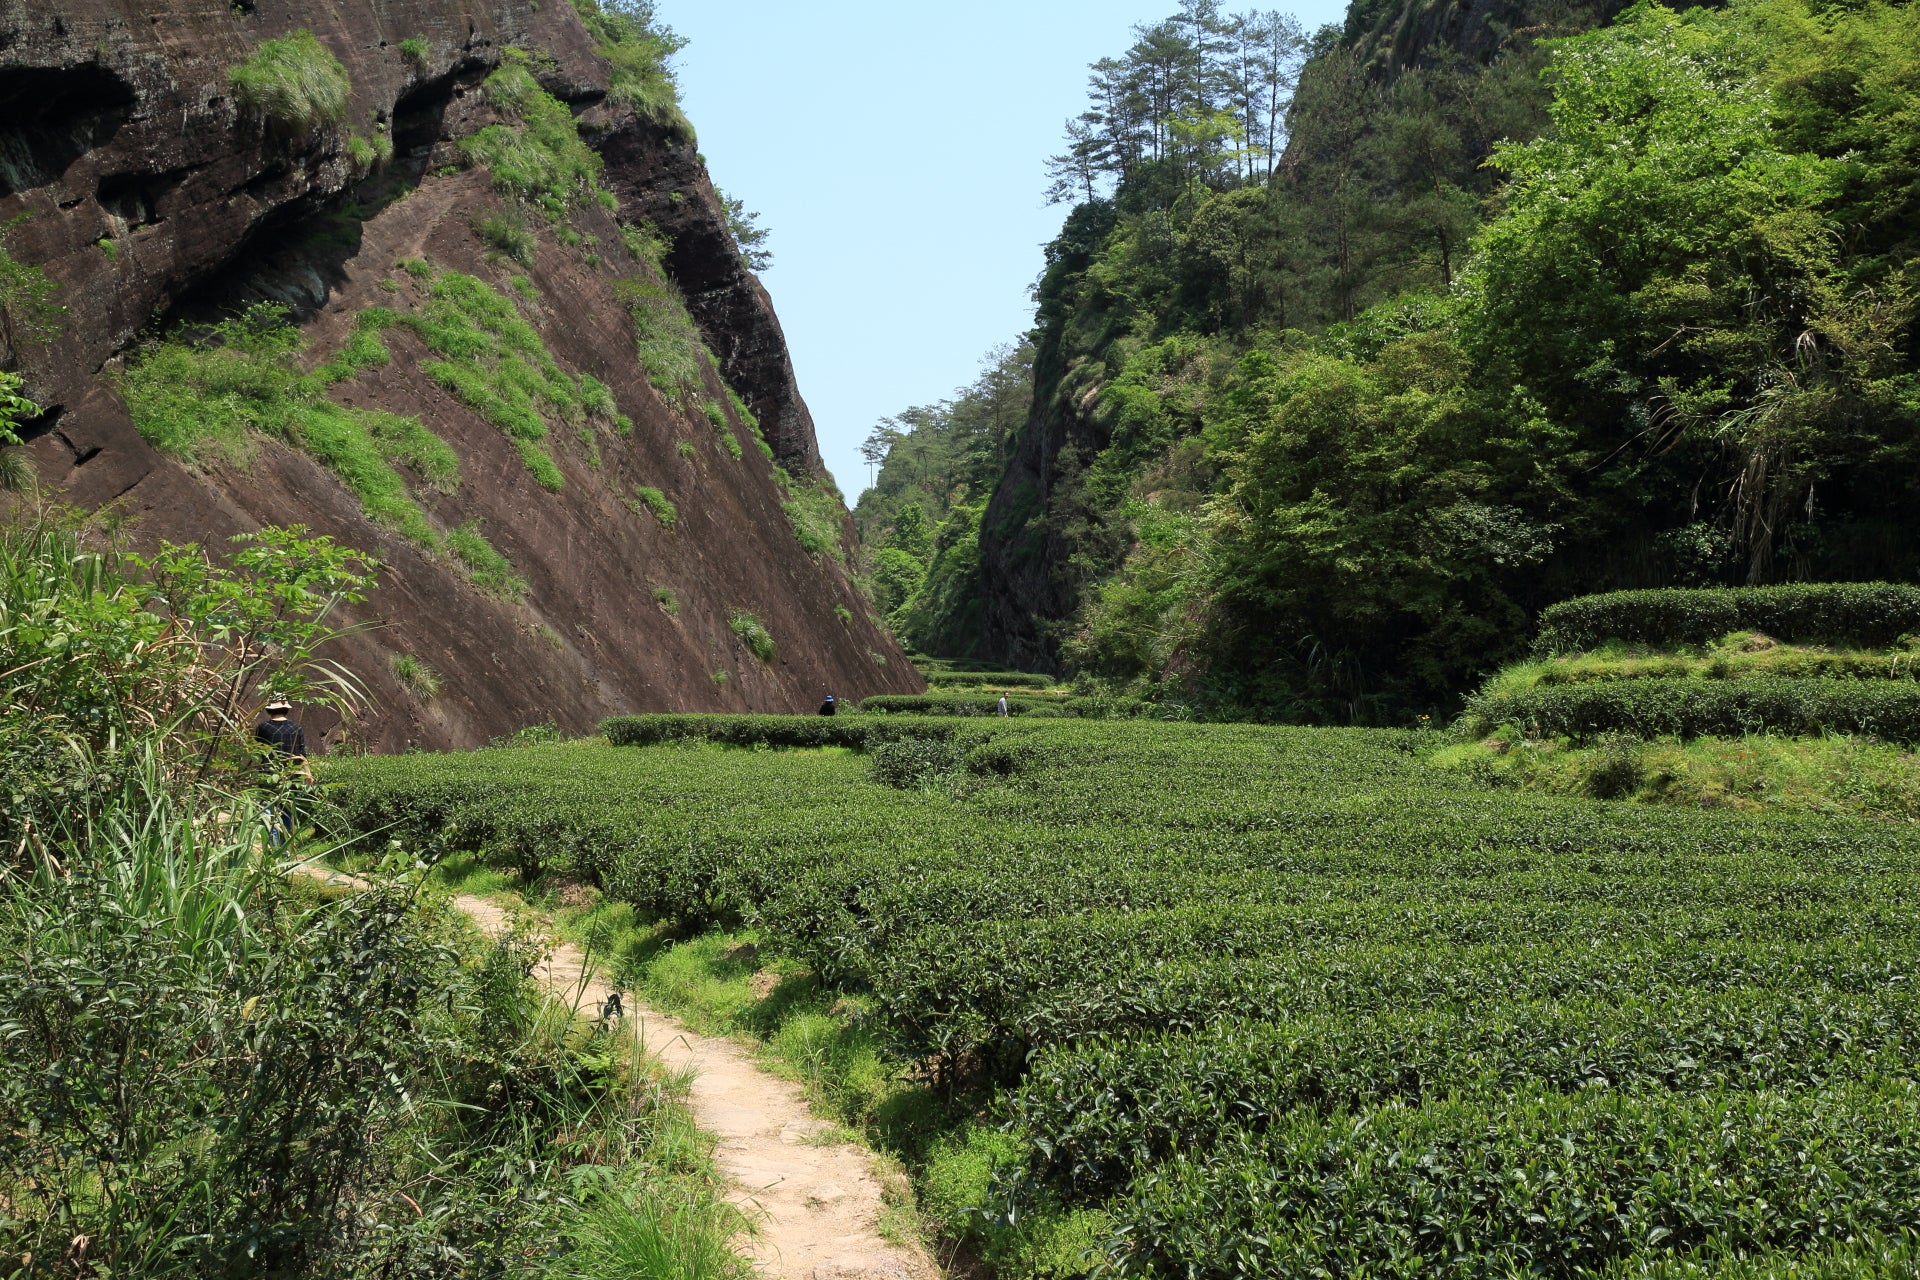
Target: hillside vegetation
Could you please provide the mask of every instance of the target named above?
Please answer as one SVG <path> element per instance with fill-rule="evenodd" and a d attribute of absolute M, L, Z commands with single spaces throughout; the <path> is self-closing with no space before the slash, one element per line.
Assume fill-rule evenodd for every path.
<path fill-rule="evenodd" d="M 607 1257 L 643 1258 L 650 1241 L 687 1261 L 679 1276 L 718 1279 L 739 1269 L 726 1244 L 740 1221 L 714 1197 L 704 1156 L 685 1113 L 633 1041 L 578 1022 L 527 978 L 546 946 L 531 927 L 480 938 L 427 886 L 424 867 L 407 854 L 384 854 L 364 891 L 326 889 L 301 875 L 293 842 L 316 800 L 299 769 L 255 750 L 252 713 L 267 692 L 281 691 L 321 714 L 353 711 L 360 682 L 326 656 L 343 635 L 329 618 L 373 586 L 366 559 L 299 530 L 265 529 L 220 552 L 168 544 L 150 559 L 124 554 L 91 527 L 46 513 L 0 527 L 0 1034 L 0 1271 L 19 1277 L 339 1277 L 345 1280 L 622 1274 Z"/>
<path fill-rule="evenodd" d="M 1308 35 L 1194 4 L 1093 69 L 1089 112 L 1071 125 L 1056 193 L 1075 202 L 1039 282 L 1032 413 L 1011 433 L 986 437 L 958 505 L 947 472 L 920 479 L 939 421 L 916 421 L 894 448 L 863 531 L 879 564 L 910 555 L 926 575 L 895 622 L 912 644 L 1199 702 L 1214 714 L 1368 723 L 1451 716 L 1471 685 L 1523 650 L 1530 616 L 1559 599 L 1609 589 L 1913 576 L 1911 453 L 1920 406 L 1912 322 L 1920 19 L 1911 5 L 1741 0 L 1709 9 L 1515 3 L 1453 19 L 1434 6 L 1352 6 L 1345 28 Z M 917 493 L 919 515 L 893 520 L 901 492 Z"/>
<path fill-rule="evenodd" d="M 1488 1276 L 1907 1275 L 1920 1216 L 1912 900 L 1918 836 L 1877 823 L 1630 806 L 1485 787 L 1421 761 L 1422 736 L 1401 731 L 845 716 L 638 718 L 608 726 L 614 741 L 632 743 L 345 761 L 329 768 L 333 798 L 355 827 L 511 867 L 526 849 L 603 894 L 575 927 L 603 942 L 654 997 L 727 1017 L 814 1082 L 825 1105 L 909 1161 L 925 1216 L 1007 1276 L 1090 1274 L 1197 1277 L 1273 1274 Z"/>

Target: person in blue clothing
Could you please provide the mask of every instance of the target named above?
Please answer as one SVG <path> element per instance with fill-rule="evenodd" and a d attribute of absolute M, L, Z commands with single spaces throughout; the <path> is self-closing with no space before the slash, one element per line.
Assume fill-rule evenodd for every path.
<path fill-rule="evenodd" d="M 828 692 L 818 714 L 825 716 L 833 716 L 837 714 L 837 701 L 834 695 Z"/>
<path fill-rule="evenodd" d="M 267 718 L 255 726 L 255 740 L 266 748 L 266 770 L 273 774 L 296 774 L 311 784 L 314 779 L 307 758 L 307 747 L 302 726 L 291 718 L 292 705 L 284 696 L 269 696 L 265 709 Z M 283 847 L 290 835 L 290 814 L 284 801 L 268 804 L 266 812 L 270 845 L 276 849 Z"/>

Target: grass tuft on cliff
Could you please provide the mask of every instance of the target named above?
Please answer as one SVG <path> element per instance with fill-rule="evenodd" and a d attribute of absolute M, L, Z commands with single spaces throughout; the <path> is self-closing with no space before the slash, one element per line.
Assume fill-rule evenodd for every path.
<path fill-rule="evenodd" d="M 635 485 L 635 498 L 628 504 L 636 511 L 647 510 L 665 530 L 672 531 L 677 522 L 677 508 L 661 489 L 651 486 Z"/>
<path fill-rule="evenodd" d="M 461 485 L 460 460 L 453 448 L 415 417 L 338 404 L 327 397 L 328 387 L 391 358 L 379 333 L 400 320 L 398 313 L 373 307 L 356 318 L 355 332 L 341 352 L 308 373 L 299 367 L 307 342 L 278 305 L 260 303 L 239 316 L 198 330 L 182 330 L 144 347 L 120 380 L 134 423 L 148 442 L 177 459 L 197 465 L 217 461 L 244 467 L 253 457 L 257 432 L 285 441 L 324 465 L 358 498 L 368 519 L 433 551 L 449 551 L 484 591 L 514 601 L 525 596 L 526 583 L 472 525 L 439 534 L 399 468 L 407 469 L 426 490 L 451 494 Z"/>
<path fill-rule="evenodd" d="M 257 304 L 240 316 L 214 325 L 191 338 L 182 332 L 149 345 L 136 358 L 121 381 L 131 416 L 145 439 L 165 453 L 192 464 L 219 460 L 243 466 L 252 458 L 254 431 L 285 440 L 327 466 L 360 500 L 370 520 L 437 550 L 440 541 L 394 464 L 413 466 L 429 484 L 446 489 L 458 483 L 458 461 L 451 448 L 415 419 L 336 404 L 326 397 L 327 377 L 302 372 L 298 363 L 306 341 L 277 304 Z"/>
<path fill-rule="evenodd" d="M 447 543 L 455 558 L 466 568 L 470 581 L 485 593 L 507 602 L 516 603 L 523 601 L 530 589 L 527 579 L 515 571 L 510 561 L 490 544 L 482 534 L 479 519 L 447 531 Z"/>
<path fill-rule="evenodd" d="M 703 339 L 675 285 L 664 278 L 658 280 L 624 279 L 613 282 L 615 297 L 627 310 L 633 322 L 638 356 L 654 388 L 669 399 L 692 397 L 702 392 Z"/>
<path fill-rule="evenodd" d="M 539 205 L 550 218 L 558 218 L 583 197 L 598 195 L 597 179 L 603 162 L 581 139 L 573 116 L 565 104 L 543 90 L 526 67 L 526 54 L 510 49 L 502 65 L 484 82 L 488 102 L 506 122 L 487 126 L 459 143 L 460 154 L 469 164 L 484 165 L 491 173 L 495 189 Z"/>
<path fill-rule="evenodd" d="M 752 613 L 742 610 L 735 610 L 731 615 L 729 622 L 730 629 L 763 663 L 770 664 L 774 661 L 776 650 L 774 638 L 762 622 Z"/>
<path fill-rule="evenodd" d="M 561 425 L 577 425 L 590 413 L 605 408 L 610 399 L 564 372 L 510 298 L 478 278 L 451 271 L 429 276 L 426 301 L 413 312 L 379 311 L 381 324 L 404 326 L 417 334 L 438 359 L 422 363 L 423 371 L 511 439 L 537 482 L 550 491 L 561 491 L 566 483 L 546 446 L 552 420 Z"/>
<path fill-rule="evenodd" d="M 610 67 L 608 101 L 630 106 L 638 115 L 672 132 L 690 145 L 696 142 L 695 130 L 680 107 L 677 83 L 669 63 L 686 42 L 655 19 L 651 5 L 616 5 L 595 0 L 573 0 L 575 9 Z"/>
<path fill-rule="evenodd" d="M 29 216 L 22 214 L 0 225 L 0 334 L 6 335 L 16 346 L 23 341 L 47 342 L 58 336 L 63 327 L 61 318 L 66 310 L 52 300 L 58 287 L 39 267 L 18 261 L 7 252 L 6 242 L 10 233 Z"/>
<path fill-rule="evenodd" d="M 774 468 L 775 476 L 786 495 L 783 508 L 796 539 L 804 550 L 812 555 L 828 554 L 844 565 L 846 556 L 841 543 L 846 513 L 842 497 L 829 480 L 795 479 L 777 464 Z"/>
<path fill-rule="evenodd" d="M 341 121 L 346 114 L 352 86 L 344 66 L 309 30 L 303 28 L 280 38 L 264 41 L 247 61 L 229 70 L 229 86 L 242 110 L 286 132 L 301 133 Z"/>

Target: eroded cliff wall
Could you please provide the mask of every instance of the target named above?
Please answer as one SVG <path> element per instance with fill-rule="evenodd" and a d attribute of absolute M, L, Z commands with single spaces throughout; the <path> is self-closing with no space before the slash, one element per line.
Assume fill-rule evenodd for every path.
<path fill-rule="evenodd" d="M 852 530 L 830 491 L 770 299 L 741 261 L 689 131 L 610 92 L 604 46 L 567 4 L 463 0 L 184 6 L 155 0 L 0 2 L 0 223 L 11 262 L 44 275 L 58 312 L 34 316 L 16 295 L 0 326 L 0 367 L 20 370 L 45 413 L 24 432 L 46 496 L 125 513 L 135 542 L 221 540 L 262 524 L 303 524 L 379 556 L 381 587 L 364 610 L 388 624 L 353 641 L 345 658 L 369 682 L 376 702 L 360 733 L 373 747 L 470 745 L 534 722 L 581 732 L 611 712 L 677 709 L 807 711 L 829 690 L 846 697 L 921 686 L 847 575 Z M 214 326 L 263 302 L 283 307 L 303 342 L 294 426 L 253 430 L 218 447 L 180 448 L 156 428 L 154 342 L 204 353 Z M 229 75 L 270 40 L 310 30 L 351 83 L 345 114 L 308 128 L 238 103 Z M 595 177 L 540 187 L 505 172 L 557 103 L 599 159 Z M 385 457 L 367 472 L 354 441 Z"/>

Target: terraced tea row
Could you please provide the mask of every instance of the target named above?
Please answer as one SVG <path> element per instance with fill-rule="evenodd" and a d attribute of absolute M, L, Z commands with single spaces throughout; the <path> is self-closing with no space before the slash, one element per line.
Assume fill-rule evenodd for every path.
<path fill-rule="evenodd" d="M 342 813 L 362 831 L 568 867 L 647 911 L 698 927 L 737 922 L 863 1002 L 893 1048 L 1010 1125 L 1024 1153 L 999 1171 L 996 1194 L 1015 1215 L 1098 1214 L 1104 1253 L 1123 1273 L 1224 1277 L 1245 1268 L 1299 1274 L 1594 1275 L 1667 1258 L 1772 1252 L 1785 1262 L 1849 1234 L 1920 1228 L 1913 1070 L 1920 1030 L 1912 983 L 1920 969 L 1920 835 L 1876 825 L 1652 809 L 1477 789 L 1417 760 L 1417 734 L 1231 726 L 863 717 L 784 722 L 808 751 L 773 750 L 783 722 L 684 717 L 610 725 L 631 748 L 583 746 L 344 762 L 332 772 Z"/>

